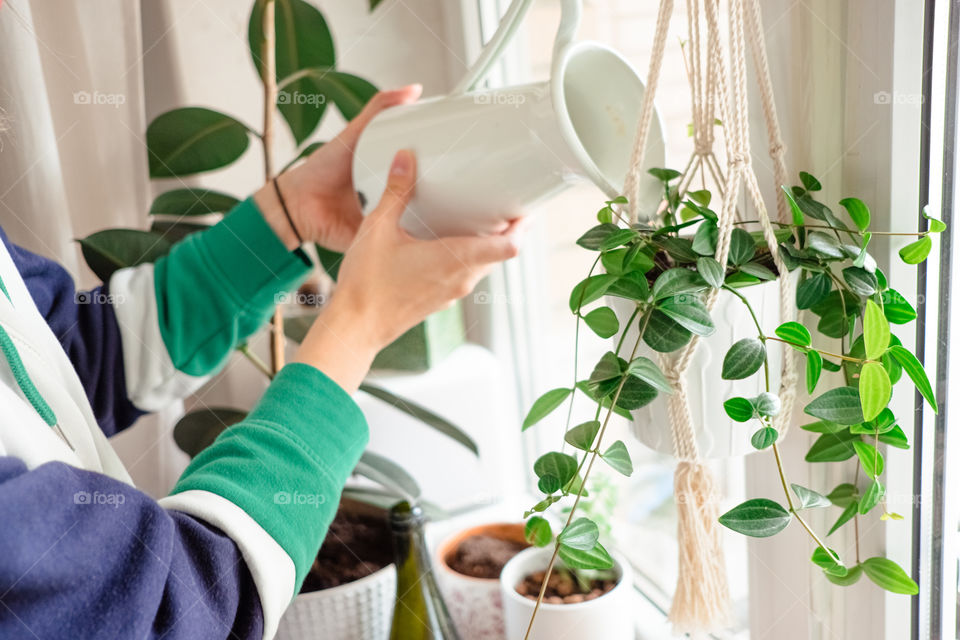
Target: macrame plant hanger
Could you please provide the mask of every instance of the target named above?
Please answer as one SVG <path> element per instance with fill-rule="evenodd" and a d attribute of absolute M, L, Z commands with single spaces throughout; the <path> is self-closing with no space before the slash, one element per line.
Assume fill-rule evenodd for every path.
<path fill-rule="evenodd" d="M 746 44 L 749 40 L 769 141 L 775 184 L 786 184 L 784 149 L 775 109 L 758 0 L 729 0 L 729 72 L 725 65 L 719 30 L 719 0 L 687 0 L 689 35 L 686 60 L 692 99 L 694 151 L 678 183 L 681 196 L 688 190 L 697 171 L 710 174 L 722 199 L 718 219 L 717 262 L 726 265 L 732 231 L 738 218 L 737 201 L 741 188 L 757 216 L 779 276 L 781 323 L 793 319 L 792 281 L 778 251 L 778 244 L 751 162 L 748 123 Z M 668 398 L 668 413 L 677 464 L 674 489 L 678 513 L 678 580 L 669 616 L 676 633 L 704 633 L 729 625 L 729 593 L 718 521 L 719 494 L 713 474 L 700 456 L 687 393 L 686 373 L 699 343 L 696 335 L 684 348 L 670 356 L 662 356 L 660 364 L 675 390 Z M 637 204 L 644 165 L 644 153 L 674 0 L 661 0 L 645 92 L 629 172 L 625 179 L 626 213 L 631 223 L 638 222 Z M 788 428 L 797 383 L 796 364 L 791 350 L 784 350 L 779 391 L 782 408 L 773 425 L 782 435 Z M 726 156 L 723 170 L 713 150 L 716 112 L 722 123 Z M 778 220 L 788 222 L 787 203 L 778 190 L 776 198 Z M 704 304 L 712 311 L 720 290 L 710 289 Z M 701 38 L 701 5 L 706 29 L 706 43 Z"/>

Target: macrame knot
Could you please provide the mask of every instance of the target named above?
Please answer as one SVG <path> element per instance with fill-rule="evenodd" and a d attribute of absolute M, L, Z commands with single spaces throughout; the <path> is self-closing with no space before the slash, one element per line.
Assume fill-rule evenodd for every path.
<path fill-rule="evenodd" d="M 699 136 L 695 138 L 694 145 L 694 154 L 698 156 L 705 157 L 709 155 L 713 150 L 714 142 L 713 138 L 705 136 L 699 137 Z"/>
<path fill-rule="evenodd" d="M 728 165 L 731 167 L 738 166 L 746 166 L 749 164 L 749 160 L 746 154 L 739 151 L 735 151 L 730 154 L 728 161 Z"/>
<path fill-rule="evenodd" d="M 769 148 L 769 153 L 771 157 L 779 157 L 784 155 L 786 149 L 783 143 L 778 141 L 772 144 Z"/>

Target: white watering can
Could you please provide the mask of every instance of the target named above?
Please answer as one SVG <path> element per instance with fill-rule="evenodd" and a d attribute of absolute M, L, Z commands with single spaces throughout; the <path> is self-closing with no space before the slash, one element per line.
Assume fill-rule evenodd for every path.
<path fill-rule="evenodd" d="M 395 152 L 410 148 L 418 158 L 418 180 L 415 195 L 400 224 L 413 235 L 420 238 L 495 233 L 505 221 L 522 215 L 528 205 L 559 192 L 585 176 L 612 199 L 621 193 L 628 168 L 645 87 L 633 67 L 614 50 L 594 42 L 573 42 L 581 18 L 581 0 L 562 0 L 562 16 L 554 46 L 550 81 L 495 89 L 476 89 L 517 30 L 532 0 L 514 0 L 480 57 L 450 95 L 426 99 L 414 104 L 391 108 L 372 120 L 359 140 L 354 162 L 354 179 L 357 189 L 365 195 L 369 212 L 385 188 L 388 169 Z M 649 167 L 664 166 L 664 146 L 659 117 L 653 117 L 645 157 Z M 650 176 L 641 185 L 641 209 L 655 210 L 662 196 L 662 186 Z"/>

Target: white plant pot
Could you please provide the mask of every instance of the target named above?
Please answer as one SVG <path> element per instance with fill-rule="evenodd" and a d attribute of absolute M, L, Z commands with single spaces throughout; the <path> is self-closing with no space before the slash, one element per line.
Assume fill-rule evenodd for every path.
<path fill-rule="evenodd" d="M 446 604 L 462 640 L 501 640 L 504 636 L 504 620 L 499 578 L 483 579 L 464 575 L 450 568 L 449 562 L 461 542 L 471 536 L 480 534 L 525 543 L 523 532 L 523 523 L 494 523 L 461 530 L 445 539 L 437 548 L 433 562 L 438 583 Z"/>
<path fill-rule="evenodd" d="M 611 591 L 593 600 L 572 604 L 541 604 L 530 636 L 530 640 L 632 640 L 636 638 L 634 607 L 631 601 L 634 594 L 632 572 L 628 563 L 617 554 L 613 554 L 618 583 Z M 553 547 L 527 549 L 516 556 L 503 569 L 500 579 L 500 586 L 503 603 L 506 638 L 512 640 L 524 638 L 536 602 L 518 594 L 515 588 L 528 574 L 546 569 Z"/>
<path fill-rule="evenodd" d="M 700 340 L 686 375 L 689 406 L 701 458 L 720 458 L 744 455 L 755 451 L 750 442 L 751 435 L 760 427 L 757 421 L 738 423 L 727 417 L 722 403 L 733 396 L 754 397 L 765 391 L 763 370 L 744 380 L 722 380 L 721 375 L 723 359 L 728 349 L 738 340 L 757 336 L 756 328 L 745 305 L 733 294 L 722 290 L 711 314 L 716 326 L 715 334 Z M 667 396 L 662 393 L 654 402 L 633 412 L 632 430 L 636 438 L 650 448 L 668 455 L 674 455 Z M 779 299 L 779 281 L 771 281 L 737 290 L 749 300 L 764 331 L 769 333 L 780 324 Z M 769 344 L 771 392 L 778 392 L 783 349 L 775 343 Z M 608 297 L 607 302 L 616 312 L 621 322 L 625 322 L 634 309 L 632 302 L 620 298 Z M 637 353 L 658 362 L 658 354 L 643 344 Z M 639 328 L 635 324 L 628 333 L 624 345 L 633 345 Z"/>
<path fill-rule="evenodd" d="M 396 589 L 396 575 L 395 566 L 391 564 L 363 578 L 337 587 L 301 594 L 295 598 L 279 622 L 276 640 L 387 640 L 390 633 Z"/>

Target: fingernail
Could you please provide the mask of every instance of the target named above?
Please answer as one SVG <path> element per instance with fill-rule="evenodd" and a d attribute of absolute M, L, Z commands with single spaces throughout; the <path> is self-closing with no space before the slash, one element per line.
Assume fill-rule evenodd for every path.
<path fill-rule="evenodd" d="M 404 176 L 410 173 L 412 162 L 412 157 L 410 151 L 406 150 L 400 150 L 395 156 L 390 169 L 390 174 L 393 176 Z"/>

